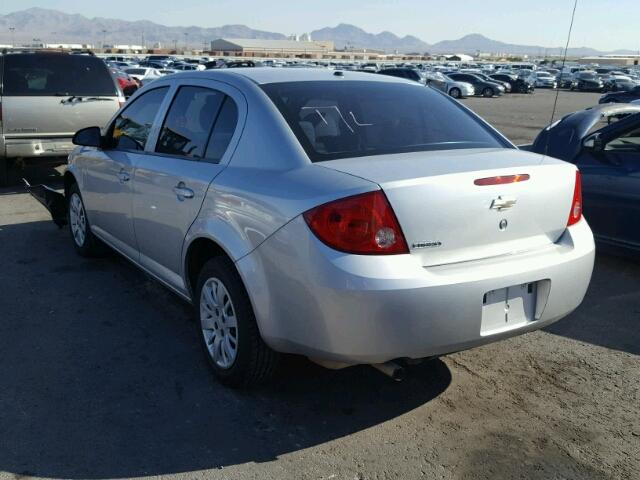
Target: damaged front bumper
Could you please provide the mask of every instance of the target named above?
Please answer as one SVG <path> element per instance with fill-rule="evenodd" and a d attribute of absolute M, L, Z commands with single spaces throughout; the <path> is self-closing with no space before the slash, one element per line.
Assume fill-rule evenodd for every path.
<path fill-rule="evenodd" d="M 33 186 L 25 179 L 23 179 L 26 190 L 41 204 L 50 212 L 53 222 L 60 228 L 67 224 L 67 203 L 65 195 L 57 191 L 52 188 L 42 184 Z"/>

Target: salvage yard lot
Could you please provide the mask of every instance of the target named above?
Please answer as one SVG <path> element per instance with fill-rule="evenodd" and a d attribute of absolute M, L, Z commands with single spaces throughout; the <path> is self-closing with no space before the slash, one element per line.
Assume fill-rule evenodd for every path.
<path fill-rule="evenodd" d="M 3 256 L 0 283 L 0 479 L 38 477 L 91 478 L 157 476 L 181 478 L 284 479 L 424 478 L 429 479 L 640 479 L 640 264 L 599 254 L 592 283 L 583 305 L 567 318 L 545 330 L 446 357 L 411 368 L 405 382 L 395 383 L 370 367 L 355 367 L 334 373 L 297 358 L 289 359 L 274 384 L 245 394 L 229 390 L 215 382 L 200 351 L 189 307 L 116 254 L 101 260 L 84 260 L 74 253 L 67 230 L 58 230 L 35 201 L 16 186 L 0 190 L 0 242 Z M 474 98 L 463 101 L 517 144 L 529 143 L 549 120 L 555 92 L 538 90 L 534 95 L 513 95 L 496 99 Z M 597 103 L 597 95 L 562 91 L 558 108 L 559 115 Z M 51 181 L 52 170 L 29 168 L 25 174 L 33 181 Z"/>

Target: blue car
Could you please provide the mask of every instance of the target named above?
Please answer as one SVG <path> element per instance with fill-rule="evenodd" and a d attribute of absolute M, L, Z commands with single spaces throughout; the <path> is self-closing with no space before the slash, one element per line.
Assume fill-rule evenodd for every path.
<path fill-rule="evenodd" d="M 597 106 L 570 114 L 543 130 L 536 139 L 530 149 L 535 152 L 549 155 L 575 164 L 581 172 L 584 213 L 600 246 L 622 253 L 640 254 L 640 105 L 626 104 L 610 104 Z"/>

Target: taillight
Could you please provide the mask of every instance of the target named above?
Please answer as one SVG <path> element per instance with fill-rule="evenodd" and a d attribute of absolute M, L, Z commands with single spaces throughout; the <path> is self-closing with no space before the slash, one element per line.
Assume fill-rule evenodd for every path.
<path fill-rule="evenodd" d="M 573 225 L 580 221 L 582 217 L 582 208 L 583 210 L 581 187 L 581 179 L 580 172 L 576 171 L 575 183 L 573 197 L 569 216 L 567 226 Z"/>
<path fill-rule="evenodd" d="M 344 198 L 321 205 L 304 213 L 304 219 L 314 234 L 324 243 L 333 249 L 348 253 L 364 255 L 407 254 L 408 249 L 405 239 L 394 213 L 386 197 L 382 191 L 375 191 Z"/>

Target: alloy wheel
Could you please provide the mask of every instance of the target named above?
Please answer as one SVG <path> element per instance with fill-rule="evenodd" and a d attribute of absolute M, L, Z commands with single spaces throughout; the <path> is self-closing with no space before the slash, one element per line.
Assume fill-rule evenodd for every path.
<path fill-rule="evenodd" d="M 223 282 L 217 278 L 209 278 L 202 288 L 200 300 L 200 315 L 201 327 L 205 343 L 210 356 L 216 365 L 224 370 L 232 367 L 237 357 L 238 341 L 238 331 L 235 311 L 231 297 Z"/>
<path fill-rule="evenodd" d="M 81 247 L 84 245 L 86 237 L 86 228 L 87 226 L 85 210 L 81 198 L 77 193 L 72 193 L 69 203 L 69 218 L 72 235 L 77 246 Z"/>

